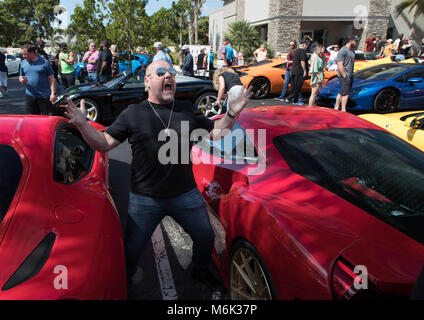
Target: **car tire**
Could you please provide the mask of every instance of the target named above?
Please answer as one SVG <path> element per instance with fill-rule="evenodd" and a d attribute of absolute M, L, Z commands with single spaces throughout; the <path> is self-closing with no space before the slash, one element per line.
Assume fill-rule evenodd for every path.
<path fill-rule="evenodd" d="M 266 97 L 267 97 L 270 92 L 270 83 L 268 79 L 264 77 L 259 77 L 254 79 L 253 80 L 249 86 L 253 87 L 252 88 L 253 95 L 252 97 L 256 99 L 262 99 Z"/>
<path fill-rule="evenodd" d="M 213 92 L 208 92 L 203 94 L 196 99 L 195 106 L 199 111 L 207 117 L 210 118 L 222 114 L 226 112 L 226 108 L 222 102 L 220 105 L 216 105 L 212 106 L 212 104 L 216 102 L 217 98 L 217 93 Z"/>
<path fill-rule="evenodd" d="M 278 299 L 278 295 L 270 275 L 266 268 L 264 261 L 252 244 L 245 240 L 240 240 L 235 244 L 231 254 L 228 277 L 229 291 L 230 299 L 235 300 L 248 300 L 252 299 L 267 300 L 273 300 Z M 247 278 L 250 283 L 248 284 L 245 278 Z M 259 278 L 254 276 L 259 274 Z"/>
<path fill-rule="evenodd" d="M 80 83 L 84 83 L 88 80 L 87 77 L 87 72 L 83 69 L 81 69 L 78 74 L 78 79 Z"/>
<path fill-rule="evenodd" d="M 94 101 L 90 99 L 85 99 L 85 105 L 87 112 L 87 119 L 91 121 L 100 123 L 102 120 L 102 111 L 98 104 Z M 79 107 L 80 103 L 80 99 L 78 102 L 77 100 L 76 106 Z"/>
<path fill-rule="evenodd" d="M 377 94 L 374 99 L 373 104 L 373 111 L 375 112 L 382 113 L 386 113 L 395 112 L 397 109 L 399 105 L 400 96 L 397 90 L 396 90 L 392 88 L 385 88 L 380 91 Z"/>

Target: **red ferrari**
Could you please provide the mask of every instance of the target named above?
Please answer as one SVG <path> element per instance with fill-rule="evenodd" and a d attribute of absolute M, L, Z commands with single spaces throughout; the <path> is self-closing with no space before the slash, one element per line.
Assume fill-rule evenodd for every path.
<path fill-rule="evenodd" d="M 108 159 L 105 154 L 93 151 L 84 141 L 79 131 L 67 123 L 66 118 L 43 116 L 0 116 L 0 289 L 0 299 L 126 299 L 126 282 L 122 235 L 119 217 L 109 192 L 108 179 Z M 99 130 L 104 127 L 93 123 Z"/>
<path fill-rule="evenodd" d="M 207 204 L 216 237 L 213 256 L 219 270 L 229 289 L 231 299 L 349 299 L 399 297 L 409 297 L 424 263 L 424 153 L 388 132 L 351 114 L 315 107 L 274 106 L 253 108 L 243 111 L 231 132 L 219 140 L 202 139 L 192 150 L 193 168 L 197 184 Z"/>

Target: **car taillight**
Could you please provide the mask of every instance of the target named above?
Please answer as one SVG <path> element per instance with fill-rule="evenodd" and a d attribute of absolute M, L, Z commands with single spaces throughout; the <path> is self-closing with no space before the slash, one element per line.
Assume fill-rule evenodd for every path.
<path fill-rule="evenodd" d="M 339 300 L 350 300 L 357 297 L 359 293 L 364 291 L 368 291 L 368 289 L 362 288 L 364 275 L 360 276 L 354 272 L 354 267 L 349 263 L 343 259 L 337 260 L 333 269 L 332 276 L 332 284 L 334 297 Z M 355 284 L 355 279 L 356 281 L 356 287 Z M 369 283 L 366 284 L 369 285 Z"/>

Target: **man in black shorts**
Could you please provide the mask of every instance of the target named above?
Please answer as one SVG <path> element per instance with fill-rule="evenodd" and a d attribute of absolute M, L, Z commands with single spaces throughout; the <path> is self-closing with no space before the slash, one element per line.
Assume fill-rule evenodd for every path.
<path fill-rule="evenodd" d="M 337 58 L 338 74 L 338 78 L 340 82 L 340 90 L 338 95 L 336 101 L 334 109 L 338 110 L 341 103 L 342 111 L 346 112 L 346 107 L 349 96 L 353 83 L 353 75 L 355 56 L 355 51 L 354 51 L 357 46 L 360 39 L 358 36 L 349 36 L 347 44 L 338 52 Z"/>
<path fill-rule="evenodd" d="M 207 118 L 188 101 L 179 101 L 174 99 L 176 87 L 175 70 L 165 60 L 158 60 L 151 63 L 146 69 L 145 86 L 148 92 L 148 99 L 136 105 L 131 105 L 121 113 L 113 124 L 104 132 L 94 129 L 86 120 L 85 100 L 81 100 L 81 109 L 76 107 L 69 98 L 65 115 L 71 118 L 69 122 L 79 128 L 88 144 L 93 148 L 102 152 L 107 152 L 127 139 L 132 148 L 131 181 L 131 190 L 129 200 L 129 208 L 125 239 L 127 275 L 130 285 L 137 268 L 137 263 L 144 249 L 150 240 L 154 231 L 164 217 L 169 215 L 180 224 L 193 240 L 192 277 L 204 283 L 212 289 L 220 289 L 219 283 L 208 269 L 214 241 L 214 234 L 203 199 L 195 184 L 190 157 L 191 142 L 187 151 L 180 154 L 171 163 L 164 163 L 162 149 L 166 143 L 170 144 L 171 149 L 186 150 L 182 148 L 190 140 L 191 134 L 195 129 L 203 129 L 205 136 L 220 136 L 223 129 L 231 129 L 236 118 L 247 104 L 252 94 L 250 88 L 230 99 L 229 112 L 222 118 L 214 122 Z M 184 123 L 188 125 L 188 130 L 181 129 Z"/>

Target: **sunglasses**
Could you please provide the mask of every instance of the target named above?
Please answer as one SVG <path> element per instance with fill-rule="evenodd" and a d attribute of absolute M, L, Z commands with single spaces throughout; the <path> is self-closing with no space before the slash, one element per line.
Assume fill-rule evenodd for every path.
<path fill-rule="evenodd" d="M 173 77 L 177 76 L 176 75 L 176 71 L 175 69 L 171 67 L 167 69 L 163 67 L 160 67 L 156 69 L 156 71 L 146 76 L 150 76 L 150 75 L 155 73 L 158 77 L 163 77 L 166 73 L 167 72 Z"/>

